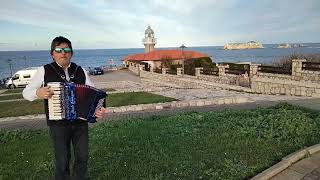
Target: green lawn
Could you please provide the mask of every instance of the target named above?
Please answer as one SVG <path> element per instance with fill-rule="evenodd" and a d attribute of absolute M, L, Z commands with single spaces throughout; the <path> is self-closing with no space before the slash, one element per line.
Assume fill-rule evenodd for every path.
<path fill-rule="evenodd" d="M 166 102 L 175 101 L 175 99 L 159 95 L 149 93 L 145 92 L 131 92 L 127 93 L 117 93 L 108 95 L 107 102 L 107 106 L 110 107 L 116 107 L 128 105 L 145 104 L 153 103 Z"/>
<path fill-rule="evenodd" d="M 283 157 L 304 147 L 319 143 L 320 133 L 320 112 L 308 110 L 285 104 L 269 108 L 260 108 L 252 110 L 227 110 L 219 112 L 191 113 L 184 113 L 171 116 L 156 116 L 127 120 L 109 121 L 98 125 L 90 129 L 90 149 L 89 172 L 92 179 L 218 179 L 247 179 L 280 161 Z M 6 148 L 0 148 L 0 179 L 16 179 L 28 177 L 28 179 L 48 179 L 53 173 L 53 162 L 52 147 L 46 131 L 9 131 L 1 130 L 0 135 L 1 146 Z"/>
<path fill-rule="evenodd" d="M 18 93 L 22 93 L 23 89 L 24 88 L 18 88 L 16 89 L 9 89 L 3 93 L 1 94 L 5 94 Z"/>
<path fill-rule="evenodd" d="M 22 94 L 7 94 L 4 96 L 0 96 L 0 101 L 4 100 L 19 99 L 23 99 L 23 98 Z"/>
<path fill-rule="evenodd" d="M 32 102 L 28 101 L 22 101 L 4 102 L 0 102 L 0 118 L 3 117 L 9 117 L 26 115 L 35 114 L 43 114 L 44 112 L 43 100 L 37 100 Z"/>
<path fill-rule="evenodd" d="M 145 92 L 131 92 L 129 93 L 120 93 L 110 94 L 107 98 L 107 107 L 116 107 L 128 105 L 141 104 L 155 103 L 162 102 L 168 102 L 173 101 L 176 99 L 166 97 Z M 26 101 L 4 102 L 0 102 L 0 118 L 3 117 L 18 116 L 34 114 L 43 114 L 44 112 L 43 102 L 42 100 L 38 100 L 33 102 Z M 0 98 L 3 97 L 22 96 L 20 95 L 12 95 L 8 96 L 0 96 Z"/>
<path fill-rule="evenodd" d="M 101 90 L 108 92 L 115 91 L 116 91 L 116 89 L 110 88 L 102 88 Z"/>

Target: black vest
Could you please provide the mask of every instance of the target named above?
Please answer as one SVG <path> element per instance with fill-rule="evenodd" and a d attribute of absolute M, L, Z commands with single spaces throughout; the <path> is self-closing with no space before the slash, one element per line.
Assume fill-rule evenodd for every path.
<path fill-rule="evenodd" d="M 44 68 L 45 72 L 44 77 L 44 83 L 45 87 L 49 82 L 66 82 L 65 77 L 65 73 L 63 69 L 55 62 L 53 62 L 53 63 L 45 65 Z M 70 82 L 73 82 L 77 84 L 85 84 L 86 78 L 85 74 L 82 68 L 74 63 L 71 63 L 69 68 L 68 69 L 68 73 L 70 78 Z M 88 123 L 84 121 L 75 121 L 71 123 L 71 122 L 65 120 L 57 121 L 49 121 L 48 118 L 48 100 L 44 100 L 44 105 L 47 122 L 49 126 L 53 125 L 57 125 L 78 124 L 84 124 Z"/>

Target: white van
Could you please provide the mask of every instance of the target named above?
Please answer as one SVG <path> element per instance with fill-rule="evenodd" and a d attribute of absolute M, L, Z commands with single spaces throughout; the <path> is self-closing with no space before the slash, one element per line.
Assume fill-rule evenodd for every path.
<path fill-rule="evenodd" d="M 30 81 L 33 77 L 37 71 L 38 67 L 32 67 L 24 69 L 23 69 L 16 72 L 6 83 L 6 87 L 12 89 L 18 87 L 25 87 Z"/>

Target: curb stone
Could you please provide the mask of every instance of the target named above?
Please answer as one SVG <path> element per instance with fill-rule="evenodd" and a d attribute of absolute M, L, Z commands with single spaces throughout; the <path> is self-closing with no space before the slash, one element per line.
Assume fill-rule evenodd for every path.
<path fill-rule="evenodd" d="M 237 104 L 251 102 L 248 98 L 240 97 L 235 97 L 229 98 L 228 96 L 228 98 L 208 99 L 198 100 L 176 101 L 168 102 L 164 103 L 146 104 L 132 105 L 116 107 L 108 107 L 108 112 L 110 113 L 114 113 L 133 112 L 147 110 L 158 110 L 175 108 L 192 107 L 196 107 L 205 106 L 209 104 L 212 105 L 234 104 Z M 38 115 L 31 115 L 12 117 L 8 117 L 0 118 L 0 122 L 7 121 L 15 120 L 32 119 L 41 119 L 45 118 L 45 114 L 42 114 Z"/>
<path fill-rule="evenodd" d="M 0 89 L 0 94 L 1 94 L 7 91 L 7 89 Z"/>
<path fill-rule="evenodd" d="M 284 157 L 280 162 L 265 170 L 251 179 L 252 180 L 267 180 L 275 176 L 284 170 L 288 168 L 288 167 L 304 158 L 309 156 L 318 152 L 320 152 L 320 144 L 317 144 L 304 149 L 303 149 L 288 155 L 289 156 Z"/>
<path fill-rule="evenodd" d="M 36 114 L 32 115 L 19 116 L 13 117 L 8 117 L 0 118 L 0 122 L 7 121 L 16 120 L 20 120 L 35 119 L 42 119 L 46 118 L 45 115 L 46 114 Z"/>
<path fill-rule="evenodd" d="M 0 92 L 0 96 L 8 96 L 22 94 L 20 93 L 13 93 L 3 94 L 5 91 L 4 92 Z"/>

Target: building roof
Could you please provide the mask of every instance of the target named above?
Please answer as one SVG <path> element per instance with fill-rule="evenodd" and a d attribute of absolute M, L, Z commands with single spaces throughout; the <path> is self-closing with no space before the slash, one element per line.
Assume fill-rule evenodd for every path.
<path fill-rule="evenodd" d="M 167 60 L 173 60 L 188 59 L 201 58 L 206 57 L 210 57 L 206 54 L 194 51 L 178 50 L 155 50 L 147 53 L 135 54 L 126 56 L 123 60 L 126 61 L 130 60 L 139 61 L 148 61 Z"/>

